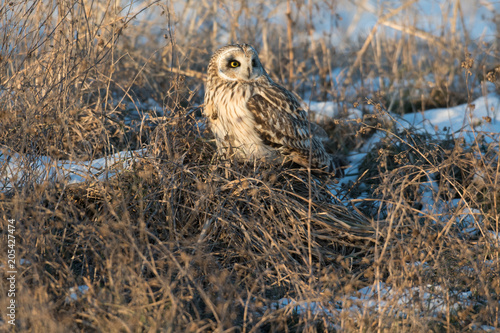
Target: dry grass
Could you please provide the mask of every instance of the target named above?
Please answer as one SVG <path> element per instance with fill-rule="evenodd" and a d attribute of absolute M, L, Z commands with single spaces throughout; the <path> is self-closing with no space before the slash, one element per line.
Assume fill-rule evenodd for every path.
<path fill-rule="evenodd" d="M 439 38 L 397 22 L 414 17 L 409 1 L 386 11 L 377 24 L 378 29 L 347 51 L 336 50 L 328 36 L 316 38 L 315 14 L 331 13 L 331 34 L 335 33 L 337 3 L 289 1 L 277 4 L 290 11 L 277 23 L 269 0 L 259 0 L 254 7 L 243 1 L 174 2 L 176 6 L 152 1 L 138 3 L 75 1 L 4 2 L 0 8 L 2 39 L 0 58 L 0 177 L 8 176 L 8 159 L 19 159 L 19 173 L 0 194 L 2 239 L 7 239 L 7 219 L 16 219 L 17 258 L 30 261 L 18 266 L 16 331 L 49 332 L 77 331 L 246 332 L 327 331 L 452 332 L 473 331 L 485 325 L 499 329 L 500 267 L 498 234 L 500 230 L 498 137 L 468 143 L 451 136 L 441 139 L 426 133 L 396 130 L 384 107 L 399 112 L 457 104 L 475 97 L 480 77 L 497 83 L 498 44 L 473 43 L 458 31 L 463 14 L 458 1 L 446 6 L 454 10 Z M 219 159 L 201 118 L 204 73 L 211 49 L 235 39 L 255 44 L 272 76 L 299 93 L 317 100 L 334 100 L 345 108 L 347 103 L 374 97 L 381 102 L 364 107 L 364 121 L 335 120 L 325 126 L 332 137 L 329 148 L 344 153 L 363 144 L 377 129 L 389 133 L 366 158 L 355 183 L 341 187 L 334 179 L 287 166 L 239 164 Z M 129 168 L 116 172 L 107 164 L 102 171 L 106 177 L 87 176 L 85 182 L 74 184 L 47 171 L 37 172 L 41 157 L 53 159 L 49 166 L 56 167 L 58 158 L 79 163 L 124 150 L 146 149 Z M 0 285 L 0 310 L 9 303 L 4 276 Z M 381 32 L 383 25 L 404 32 L 400 37 Z M 380 293 L 364 297 L 356 292 L 367 286 Z M 70 294 L 80 285 L 89 289 L 74 300 Z M 336 82 L 335 68 L 346 68 L 341 82 Z M 2 309 L 0 327 L 9 329 Z M 384 78 L 378 85 L 369 79 Z"/>

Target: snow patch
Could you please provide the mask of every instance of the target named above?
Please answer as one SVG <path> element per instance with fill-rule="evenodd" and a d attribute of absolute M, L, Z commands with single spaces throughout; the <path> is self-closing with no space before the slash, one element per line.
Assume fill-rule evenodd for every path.
<path fill-rule="evenodd" d="M 90 161 L 79 161 L 55 160 L 46 156 L 23 156 L 9 151 L 5 152 L 0 152 L 0 191 L 8 191 L 28 178 L 34 179 L 37 183 L 41 183 L 45 181 L 61 181 L 65 180 L 68 184 L 79 183 L 89 180 L 104 180 L 122 171 L 131 167 L 138 157 L 143 156 L 145 149 L 131 151 L 124 151 L 108 156 Z"/>
<path fill-rule="evenodd" d="M 69 290 L 70 295 L 65 299 L 66 303 L 70 303 L 76 301 L 84 295 L 89 289 L 89 287 L 85 285 L 82 285 L 75 288 L 76 287 L 71 287 Z"/>

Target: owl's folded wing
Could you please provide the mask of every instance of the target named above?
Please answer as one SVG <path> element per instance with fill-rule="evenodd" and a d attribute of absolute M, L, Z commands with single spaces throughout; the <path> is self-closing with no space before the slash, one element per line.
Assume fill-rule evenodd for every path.
<path fill-rule="evenodd" d="M 267 89 L 260 91 L 249 99 L 247 106 L 253 115 L 256 123 L 256 130 L 263 142 L 265 144 L 278 150 L 284 155 L 290 156 L 293 161 L 307 167 L 310 163 L 312 168 L 326 168 L 327 171 L 332 172 L 336 169 L 331 157 L 326 151 L 319 137 L 314 135 L 318 130 L 318 126 L 309 122 L 306 112 L 302 109 L 297 99 L 287 90 L 277 85 L 273 85 Z"/>

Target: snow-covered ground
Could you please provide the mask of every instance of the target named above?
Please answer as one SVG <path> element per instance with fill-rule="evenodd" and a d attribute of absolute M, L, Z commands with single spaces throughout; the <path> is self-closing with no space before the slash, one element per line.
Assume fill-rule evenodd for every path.
<path fill-rule="evenodd" d="M 494 93 L 481 97 L 470 103 L 448 108 L 433 109 L 422 112 L 406 114 L 401 117 L 397 115 L 392 115 L 398 125 L 399 128 L 411 128 L 417 131 L 427 132 L 436 135 L 436 137 L 443 137 L 448 133 L 452 134 L 456 137 L 463 137 L 466 142 L 472 142 L 479 134 L 484 135 L 486 142 L 491 142 L 498 138 L 500 131 L 500 96 Z M 385 134 L 380 132 L 376 134 L 370 139 L 365 144 L 360 150 L 351 152 L 350 158 L 351 166 L 346 171 L 347 176 L 341 181 L 345 183 L 356 178 L 358 171 L 359 164 L 362 159 Z M 312 111 L 317 112 L 324 117 L 329 117 L 337 114 L 338 107 L 332 103 L 322 102 L 320 103 L 310 103 Z M 354 109 L 350 109 L 350 114 L 355 115 L 361 112 Z"/>
<path fill-rule="evenodd" d="M 495 135 L 500 133 L 500 100 L 499 96 L 493 93 L 479 98 L 469 104 L 460 105 L 452 108 L 434 109 L 419 113 L 407 114 L 403 116 L 399 126 L 406 127 L 410 126 L 421 129 L 429 133 L 438 135 L 448 132 L 454 133 L 457 135 L 463 135 L 467 142 L 472 142 L 479 132 L 486 134 Z"/>
<path fill-rule="evenodd" d="M 398 122 L 400 127 L 405 128 L 412 127 L 433 134 L 441 134 L 448 131 L 455 133 L 461 132 L 464 134 L 468 134 L 476 132 L 493 133 L 500 133 L 500 96 L 494 93 L 490 93 L 475 100 L 468 104 L 464 104 L 453 107 L 433 109 L 422 112 L 405 114 L 404 116 L 400 117 L 396 115 L 392 115 Z M 343 107 L 331 102 L 321 102 L 309 101 L 304 104 L 316 114 L 315 119 L 333 118 L 338 115 Z M 350 107 L 347 111 L 349 120 L 362 117 L 362 111 Z M 470 140 L 474 137 L 468 137 Z"/>
<path fill-rule="evenodd" d="M 466 143 L 472 143 L 477 137 L 482 136 L 485 143 L 498 142 L 500 135 L 500 96 L 494 93 L 481 97 L 470 103 L 448 108 L 433 109 L 423 112 L 407 114 L 403 116 L 391 115 L 400 129 L 407 128 L 432 134 L 435 138 L 443 138 L 451 133 L 455 138 L 463 138 Z M 462 231 L 469 234 L 480 234 L 492 242 L 498 243 L 500 234 L 492 232 L 485 232 L 481 226 L 483 217 L 476 209 L 470 209 L 468 204 L 462 198 L 444 202 L 439 196 L 438 184 L 434 178 L 420 184 L 420 190 L 422 194 L 422 214 L 437 216 L 443 221 L 453 218 Z M 373 136 L 357 151 L 351 151 L 349 168 L 345 171 L 346 177 L 340 179 L 340 183 L 347 185 L 355 181 L 359 174 L 359 167 L 364 157 L 381 139 L 386 133 L 380 132 Z M 326 107 L 321 106 L 323 110 L 335 110 L 334 106 Z M 312 106 L 322 105 L 312 103 Z"/>
<path fill-rule="evenodd" d="M 0 151 L 0 191 L 4 192 L 11 189 L 18 184 L 27 178 L 31 178 L 38 183 L 49 181 L 61 181 L 65 180 L 68 184 L 85 182 L 91 180 L 95 181 L 107 179 L 122 171 L 131 167 L 136 158 L 141 156 L 145 153 L 145 149 L 133 151 L 124 151 L 105 157 L 89 161 L 81 161 L 55 160 L 50 157 L 44 156 L 22 156 L 7 150 Z"/>

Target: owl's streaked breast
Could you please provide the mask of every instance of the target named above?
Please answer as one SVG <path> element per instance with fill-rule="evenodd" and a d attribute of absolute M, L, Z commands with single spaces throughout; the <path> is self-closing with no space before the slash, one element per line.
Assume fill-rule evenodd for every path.
<path fill-rule="evenodd" d="M 211 128 L 216 138 L 219 150 L 223 150 L 236 157 L 242 159 L 248 159 L 248 157 L 261 158 L 275 157 L 276 153 L 264 144 L 255 129 L 256 125 L 253 114 L 248 110 L 247 105 L 248 99 L 252 96 L 253 88 L 251 84 L 237 84 L 230 87 L 218 87 L 211 96 L 210 101 L 216 113 L 216 117 L 208 117 L 210 122 Z"/>

